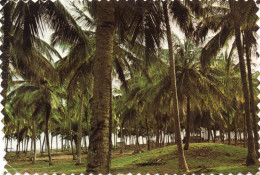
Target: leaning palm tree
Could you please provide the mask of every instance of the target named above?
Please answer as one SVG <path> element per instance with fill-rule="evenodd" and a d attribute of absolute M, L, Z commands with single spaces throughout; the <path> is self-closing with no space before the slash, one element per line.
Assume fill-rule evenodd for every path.
<path fill-rule="evenodd" d="M 168 12 L 167 2 L 163 2 L 164 15 L 165 19 L 167 34 L 167 39 L 169 51 L 169 56 L 170 68 L 169 72 L 171 83 L 172 98 L 173 102 L 173 106 L 169 108 L 171 108 L 171 115 L 173 115 L 175 120 L 175 137 L 178 149 L 179 168 L 186 171 L 187 172 L 189 172 L 189 169 L 185 158 L 183 149 L 182 144 L 180 130 L 180 129 L 179 108 L 177 92 L 176 80 L 175 69 L 175 61 L 173 57 L 173 49 L 171 32 L 171 28 L 170 28 Z"/>

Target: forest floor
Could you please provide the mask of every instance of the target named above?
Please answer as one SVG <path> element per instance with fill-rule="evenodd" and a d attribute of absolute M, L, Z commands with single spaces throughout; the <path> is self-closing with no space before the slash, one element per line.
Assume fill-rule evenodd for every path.
<path fill-rule="evenodd" d="M 247 155 L 247 149 L 245 148 L 232 146 L 223 144 L 205 143 L 191 143 L 189 151 L 185 151 L 186 160 L 191 173 L 200 174 L 202 173 L 207 174 L 211 173 L 216 174 L 220 173 L 225 174 L 231 173 L 236 174 L 240 173 L 245 174 L 249 172 L 255 175 L 258 170 L 259 165 L 251 166 L 247 167 L 245 164 L 245 160 Z M 177 156 L 176 145 L 167 146 L 138 154 L 132 154 L 134 150 L 124 150 L 124 154 L 120 154 L 118 150 L 112 152 L 111 174 L 126 174 L 130 172 L 133 174 L 139 173 L 144 174 L 148 173 L 153 174 L 157 173 L 162 174 L 166 173 L 171 174 L 176 173 L 181 174 L 185 173 L 178 169 L 178 160 Z M 42 173 L 54 174 L 52 173 L 60 174 L 64 173 L 68 175 L 72 173 L 76 174 L 85 173 L 86 169 L 87 157 L 86 153 L 82 155 L 82 165 L 75 166 L 76 160 L 72 160 L 72 155 L 67 152 L 52 152 L 53 165 L 49 167 L 48 160 L 48 156 L 44 152 L 43 156 L 37 155 L 36 164 L 32 164 L 29 158 L 29 152 L 27 157 L 21 155 L 17 158 L 14 153 L 8 153 L 5 158 L 9 164 L 5 168 L 11 173 L 13 174 L 17 172 L 22 173 L 27 172 L 31 174 L 35 173 L 44 174 Z"/>

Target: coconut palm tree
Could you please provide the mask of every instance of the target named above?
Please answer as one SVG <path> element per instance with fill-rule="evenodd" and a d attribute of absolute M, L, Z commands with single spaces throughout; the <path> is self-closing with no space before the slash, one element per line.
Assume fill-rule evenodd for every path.
<path fill-rule="evenodd" d="M 205 65 L 209 65 L 210 61 L 216 54 L 224 45 L 226 43 L 234 36 L 235 38 L 235 45 L 237 48 L 239 55 L 239 61 L 241 68 L 241 80 L 244 87 L 243 91 L 245 98 L 249 98 L 247 84 L 245 67 L 243 55 L 243 50 L 241 53 L 240 49 L 243 49 L 241 43 L 240 35 L 248 26 L 252 26 L 249 28 L 253 29 L 256 24 L 256 19 L 258 18 L 256 15 L 257 8 L 254 1 L 243 2 L 245 1 L 234 2 L 231 0 L 228 2 L 221 3 L 220 10 L 215 17 L 210 16 L 204 20 L 199 24 L 199 28 L 197 32 L 199 37 L 202 38 L 207 34 L 209 28 L 215 31 L 220 30 L 205 46 L 202 52 L 201 57 L 202 63 Z M 250 140 L 248 143 L 248 148 L 247 165 L 255 164 L 255 151 L 251 150 L 255 147 L 254 145 L 254 141 L 250 130 L 250 135 L 248 139 Z M 249 99 L 245 99 L 246 103 L 245 106 L 248 119 L 247 126 L 248 124 L 247 130 L 252 129 L 252 125 L 249 119 L 250 119 Z M 216 21 L 216 23 L 210 22 L 212 21 Z M 235 10 L 240 9 L 239 12 Z"/>
<path fill-rule="evenodd" d="M 235 31 L 236 45 L 238 52 L 240 71 L 241 75 L 241 79 L 243 87 L 243 91 L 245 102 L 245 114 L 247 123 L 248 141 L 248 152 L 246 164 L 249 166 L 257 163 L 255 148 L 252 132 L 252 126 L 250 114 L 250 102 L 248 89 L 247 82 L 246 69 L 244 60 L 243 55 L 243 51 L 241 41 L 240 21 L 240 18 L 241 14 L 239 13 L 241 9 L 243 14 L 244 12 L 241 5 L 241 4 L 230 1 L 231 14 L 233 18 L 234 26 Z M 253 6 L 256 4 L 253 2 L 249 1 L 248 6 Z"/>
<path fill-rule="evenodd" d="M 245 45 L 246 58 L 248 77 L 249 86 L 250 98 L 250 107 L 253 120 L 253 124 L 254 138 L 256 154 L 257 154 L 259 158 L 260 155 L 259 151 L 259 146 L 258 139 L 259 141 L 258 129 L 256 111 L 254 96 L 253 83 L 252 77 L 251 62 L 251 53 L 252 44 L 256 44 L 255 38 L 254 37 L 252 33 L 253 29 L 249 29 L 245 31 L 244 37 Z"/>
<path fill-rule="evenodd" d="M 173 57 L 173 48 L 172 41 L 171 30 L 169 22 L 168 11 L 167 2 L 163 2 L 164 15 L 165 19 L 167 34 L 167 39 L 169 51 L 169 56 L 170 68 L 169 72 L 171 83 L 171 87 L 173 102 L 173 110 L 171 106 L 171 109 L 170 113 L 175 117 L 175 137 L 178 148 L 178 154 L 179 164 L 179 168 L 186 171 L 187 172 L 189 172 L 189 169 L 185 158 L 183 149 L 182 144 L 180 132 L 180 125 L 178 100 L 177 91 L 176 81 L 175 68 L 175 61 Z"/>

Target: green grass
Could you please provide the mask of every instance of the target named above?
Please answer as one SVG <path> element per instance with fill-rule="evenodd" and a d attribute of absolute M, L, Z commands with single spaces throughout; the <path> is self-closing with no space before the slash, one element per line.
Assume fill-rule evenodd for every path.
<path fill-rule="evenodd" d="M 247 149 L 245 148 L 238 147 L 221 144 L 205 143 L 198 143 L 194 144 L 190 144 L 190 149 L 184 153 L 191 173 L 199 174 L 203 173 L 208 174 L 212 173 L 217 174 L 221 173 L 226 174 L 230 173 L 237 174 L 240 172 L 244 174 L 249 172 L 255 174 L 258 170 L 258 165 L 246 167 L 245 164 L 245 160 L 247 153 Z M 185 172 L 178 170 L 178 162 L 176 149 L 176 145 L 175 145 L 144 152 L 139 154 L 123 156 L 124 157 L 113 156 L 111 165 L 112 166 L 111 173 L 114 174 L 121 173 L 125 174 L 130 172 L 133 174 L 141 173 L 142 174 L 148 173 L 153 174 L 158 173 L 162 174 L 166 173 L 171 174 L 176 173 L 181 174 Z M 33 172 L 53 174 L 54 172 L 58 174 L 64 173 L 67 174 L 76 173 L 74 174 L 85 173 L 87 160 L 84 154 L 82 161 L 85 164 L 78 166 L 75 165 L 75 161 L 71 160 L 72 158 L 55 161 L 53 166 L 49 166 L 47 161 L 39 161 L 35 164 L 33 164 L 29 161 L 19 161 L 11 160 L 9 164 L 20 172 L 25 173 L 23 172 L 35 173 Z M 11 173 L 15 173 L 13 169 L 6 167 Z M 161 165 L 147 165 L 147 163 L 156 163 Z"/>

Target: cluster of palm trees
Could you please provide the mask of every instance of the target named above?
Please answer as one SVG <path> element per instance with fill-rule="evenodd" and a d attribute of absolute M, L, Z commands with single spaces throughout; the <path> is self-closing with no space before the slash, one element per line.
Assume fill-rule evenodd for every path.
<path fill-rule="evenodd" d="M 147 137 L 150 150 L 150 136 L 156 136 L 157 147 L 162 136 L 173 134 L 178 150 L 179 169 L 189 172 L 183 151 L 189 149 L 190 133 L 197 132 L 203 127 L 216 138 L 216 130 L 220 130 L 220 136 L 222 140 L 224 133 L 228 133 L 228 143 L 231 143 L 231 132 L 235 132 L 235 145 L 239 133 L 247 137 L 248 148 L 247 165 L 256 164 L 259 149 L 256 110 L 256 74 L 252 69 L 251 56 L 256 56 L 256 21 L 258 20 L 256 3 L 252 0 L 244 1 L 178 1 L 131 1 L 76 1 L 70 4 L 58 1 L 15 2 L 2 0 L 4 16 L 2 55 L 2 91 L 4 110 L 3 109 L 6 139 L 13 137 L 17 139 L 17 157 L 19 153 L 19 146 L 23 141 L 31 139 L 33 153 L 32 162 L 36 163 L 36 140 L 44 132 L 48 150 L 49 164 L 52 164 L 49 135 L 60 135 L 71 142 L 73 159 L 77 159 L 76 164 L 81 164 L 81 141 L 84 136 L 89 136 L 90 140 L 88 151 L 87 173 L 108 173 L 110 169 L 112 142 L 112 133 L 117 133 L 117 126 L 121 129 L 120 135 L 136 135 L 136 150 L 140 149 L 137 136 L 143 135 Z M 174 20 L 185 35 L 185 40 L 179 39 L 172 29 Z M 53 31 L 49 44 L 39 37 L 47 31 Z M 120 80 L 120 88 L 113 88 L 111 81 L 116 78 Z M 186 132 L 185 147 L 182 146 L 181 131 L 184 127 Z M 62 57 L 56 48 L 66 51 L 66 56 Z M 73 148 L 73 141 L 76 145 L 76 156 Z M 162 48 L 167 42 L 167 49 Z"/>

